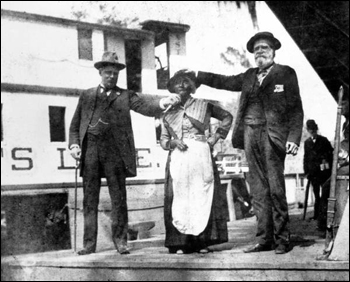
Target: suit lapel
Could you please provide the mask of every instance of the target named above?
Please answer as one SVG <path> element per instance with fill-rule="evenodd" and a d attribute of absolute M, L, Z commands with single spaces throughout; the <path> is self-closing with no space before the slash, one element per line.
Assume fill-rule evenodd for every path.
<path fill-rule="evenodd" d="M 109 105 L 116 99 L 121 95 L 122 91 L 120 88 L 116 87 L 117 88 L 113 89 L 108 98 L 108 105 Z"/>
<path fill-rule="evenodd" d="M 310 144 L 310 148 L 313 149 L 317 146 L 319 140 L 318 139 L 320 138 L 316 138 L 316 139 L 315 143 L 312 138 L 313 137 L 309 137 L 309 139 L 308 139 Z"/>
<path fill-rule="evenodd" d="M 249 97 L 254 90 L 256 81 L 257 81 L 257 76 L 258 68 L 255 68 L 254 71 L 252 71 L 251 75 L 247 76 L 247 80 L 245 84 L 246 85 L 250 86 L 249 87 L 247 91 L 243 91 L 241 95 L 240 102 L 241 100 L 241 107 L 240 107 L 241 109 L 243 105 L 244 106 L 243 109 L 249 98 Z"/>
<path fill-rule="evenodd" d="M 256 81 L 255 80 L 257 79 L 256 76 L 258 70 L 259 69 L 255 68 L 251 70 L 251 72 L 247 76 L 247 80 L 245 81 L 243 86 L 243 90 L 239 99 L 239 104 L 236 124 L 240 124 L 241 121 L 243 117 L 243 115 L 246 109 L 247 103 L 249 99 L 249 97 L 254 90 L 254 85 Z"/>
<path fill-rule="evenodd" d="M 98 87 L 90 90 L 88 97 L 88 105 L 89 113 L 88 120 L 90 121 L 92 117 L 93 113 L 95 109 L 96 104 L 97 94 L 100 90 L 100 87 Z"/>
<path fill-rule="evenodd" d="M 112 90 L 108 98 L 108 104 L 110 105 L 118 96 L 116 90 Z"/>

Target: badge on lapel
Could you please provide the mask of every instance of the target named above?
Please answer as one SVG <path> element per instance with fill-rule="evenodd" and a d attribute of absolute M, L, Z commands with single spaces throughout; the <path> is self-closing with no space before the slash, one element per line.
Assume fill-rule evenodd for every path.
<path fill-rule="evenodd" d="M 283 92 L 284 90 L 284 85 L 275 85 L 274 93 L 275 92 Z"/>

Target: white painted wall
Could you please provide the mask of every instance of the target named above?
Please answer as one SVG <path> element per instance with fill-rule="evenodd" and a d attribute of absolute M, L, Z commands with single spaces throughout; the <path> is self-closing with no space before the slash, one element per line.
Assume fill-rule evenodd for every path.
<path fill-rule="evenodd" d="M 100 77 L 97 70 L 93 66 L 93 62 L 101 60 L 104 49 L 103 31 L 93 30 L 92 39 L 93 61 L 83 60 L 79 60 L 78 53 L 78 37 L 76 27 L 60 25 L 52 23 L 31 22 L 15 19 L 10 19 L 6 17 L 1 19 L 1 67 L 3 71 L 1 73 L 1 81 L 8 83 L 36 85 L 56 87 L 62 87 L 84 89 L 97 85 L 100 81 Z M 121 74 L 121 87 L 125 87 L 126 75 Z M 121 54 L 120 58 L 121 62 L 125 62 L 125 56 Z"/>
<path fill-rule="evenodd" d="M 176 62 L 175 68 L 188 67 L 192 69 L 208 71 L 224 74 L 237 74 L 246 70 L 238 61 L 232 66 L 225 63 L 220 56 L 230 45 L 242 54 L 246 54 L 252 66 L 255 66 L 253 58 L 246 50 L 246 43 L 252 35 L 256 33 L 247 6 L 243 3 L 239 9 L 234 2 L 218 5 L 217 1 L 139 1 L 138 3 L 130 2 L 118 2 L 118 5 L 126 5 L 122 15 L 129 17 L 138 16 L 141 21 L 151 19 L 186 24 L 192 27 L 186 35 L 186 57 Z M 1 20 L 1 81 L 7 83 L 38 85 L 56 87 L 87 88 L 97 85 L 101 79 L 93 66 L 93 61 L 78 60 L 78 45 L 76 28 L 52 24 L 18 21 L 6 18 Z M 336 104 L 321 80 L 278 20 L 263 1 L 255 1 L 260 31 L 271 31 L 282 42 L 282 48 L 277 51 L 276 63 L 289 65 L 295 69 L 298 76 L 305 114 L 305 119 L 312 118 L 316 120 L 320 129 L 320 133 L 332 141 L 334 136 Z M 14 146 L 25 146 L 30 143 L 42 149 L 35 150 L 32 154 L 38 154 L 39 162 L 44 162 L 46 150 L 51 150 L 50 156 L 57 153 L 57 147 L 48 146 L 43 140 L 48 140 L 48 121 L 47 104 L 57 102 L 67 105 L 67 125 L 69 122 L 76 104 L 76 98 L 57 97 L 51 98 L 41 95 L 25 96 L 2 93 L 2 102 L 5 106 L 3 111 L 5 124 L 4 128 L 10 127 L 14 124 L 19 127 L 2 145 L 5 154 L 1 161 L 5 164 L 3 183 L 7 178 L 7 170 L 10 166 L 9 149 Z M 157 175 L 162 175 L 166 154 L 154 142 L 153 120 L 133 113 L 133 119 L 136 147 L 150 147 L 153 151 L 150 157 L 157 168 Z M 224 104 L 237 103 L 240 94 L 217 90 L 203 86 L 197 90 L 196 96 L 219 100 Z M 95 61 L 100 60 L 103 50 L 103 35 L 101 31 L 93 31 L 93 52 Z M 302 147 L 297 157 L 287 157 L 286 172 L 302 172 Z M 57 179 L 53 175 L 56 171 L 48 165 L 40 170 L 41 175 L 50 175 L 50 179 Z M 149 66 L 144 72 L 153 82 L 156 75 Z M 125 71 L 121 71 L 119 86 L 126 87 Z M 16 181 L 25 182 L 31 177 L 26 178 L 16 178 Z M 152 90 L 152 85 L 144 84 L 148 90 Z M 33 126 L 39 121 L 40 126 L 34 130 Z M 122 63 L 125 58 L 119 54 Z M 56 180 L 61 182 L 62 175 Z M 31 123 L 32 127 L 23 126 Z M 22 136 L 17 136 L 19 130 Z M 18 111 L 18 115 L 12 115 Z M 67 175 L 67 179 L 72 177 Z"/>
<path fill-rule="evenodd" d="M 72 170 L 57 170 L 61 165 L 60 153 L 56 148 L 62 148 L 67 149 L 67 142 L 50 142 L 49 106 L 54 106 L 65 107 L 69 104 L 75 104 L 76 98 L 57 96 L 26 94 L 20 93 L 16 94 L 10 93 L 2 93 L 1 101 L 3 105 L 2 111 L 3 119 L 3 129 L 4 139 L 1 143 L 2 152 L 1 165 L 1 185 L 16 184 L 47 183 L 68 182 L 74 182 L 74 174 Z M 28 160 L 15 160 L 12 155 L 14 148 L 27 148 L 31 150 L 18 151 L 16 157 L 31 158 L 34 166 L 28 170 L 15 170 L 12 166 L 19 168 L 28 168 L 29 164 Z M 73 114 L 74 108 L 68 106 L 66 109 L 66 137 L 68 141 L 68 134 L 69 124 Z M 75 163 L 66 149 L 64 154 L 65 166 L 74 166 Z"/>
<path fill-rule="evenodd" d="M 73 167 L 75 162 L 69 153 L 67 147 L 70 122 L 73 116 L 78 99 L 77 97 L 53 96 L 45 94 L 33 94 L 19 93 L 15 94 L 3 92 L 1 96 L 3 123 L 3 129 L 4 139 L 1 143 L 2 152 L 1 165 L 1 185 L 20 184 L 29 184 L 74 182 L 74 169 L 59 169 L 59 167 Z M 132 112 L 136 148 L 141 149 L 149 149 L 151 152 L 143 151 L 139 153 L 140 161 L 140 165 L 151 164 L 151 167 L 143 168 L 138 168 L 138 178 L 145 179 L 164 178 L 164 166 L 166 158 L 165 152 L 161 151 L 157 147 L 154 126 L 154 119 Z M 49 113 L 49 106 L 66 107 L 65 118 L 66 142 L 50 142 L 50 136 Z M 13 166 L 17 168 L 29 168 L 30 166 L 28 159 L 32 160 L 33 167 L 25 170 L 18 169 L 14 169 Z M 66 149 L 63 153 L 63 164 L 61 160 L 61 152 L 57 149 Z M 17 151 L 14 158 L 13 151 Z M 26 158 L 24 161 L 17 158 Z"/>
<path fill-rule="evenodd" d="M 59 148 L 67 149 L 69 125 L 78 101 L 78 97 L 68 97 L 46 94 L 8 93 L 4 92 L 1 99 L 3 106 L 2 114 L 3 120 L 4 139 L 1 143 L 2 151 L 1 165 L 2 185 L 13 184 L 50 183 L 70 182 L 74 181 L 74 174 L 72 170 L 60 170 L 61 162 Z M 50 24 L 2 17 L 1 22 L 1 82 L 5 83 L 85 89 L 96 86 L 100 83 L 100 77 L 93 64 L 101 59 L 104 48 L 104 39 L 102 30 L 93 30 L 92 39 L 93 61 L 78 60 L 78 43 L 77 28 L 56 24 Z M 164 178 L 164 164 L 157 165 L 158 158 L 165 162 L 165 154 L 157 148 L 155 134 L 154 119 L 132 112 L 132 117 L 134 129 L 136 148 L 149 149 L 150 153 L 144 152 L 140 155 L 142 164 L 151 163 L 151 168 L 140 168 L 138 172 L 140 178 Z M 59 106 L 66 107 L 66 142 L 50 142 L 48 106 Z M 125 63 L 125 55 L 124 40 L 122 36 L 109 37 L 108 44 L 109 50 L 117 51 L 120 62 Z M 126 71 L 122 70 L 119 76 L 118 86 L 126 89 Z M 66 150 L 64 156 L 65 166 L 70 167 L 76 164 Z M 33 160 L 33 168 L 26 170 L 17 170 L 12 168 L 27 168 L 29 164 L 29 159 Z M 146 89 L 150 92 L 155 89 L 156 81 L 152 80 L 153 86 L 148 83 Z M 153 157 L 153 151 L 157 149 L 161 157 Z M 18 150 L 14 158 L 13 149 Z M 26 160 L 18 160 L 18 158 L 26 158 Z M 17 148 L 27 148 L 21 151 Z M 155 70 L 151 76 L 155 77 Z"/>
<path fill-rule="evenodd" d="M 225 51 L 228 46 L 232 46 L 241 52 L 246 52 L 253 67 L 254 63 L 253 57 L 246 51 L 246 43 L 253 34 L 257 32 L 254 28 L 246 4 L 242 3 L 239 9 L 235 3 L 218 4 L 218 1 L 122 1 L 115 3 L 121 12 L 120 18 L 133 18 L 138 17 L 140 22 L 148 19 L 187 24 L 192 27 L 186 35 L 186 46 L 187 58 L 181 62 L 184 67 L 226 74 L 235 74 L 246 70 L 238 63 L 233 67 L 226 64 L 220 59 L 220 53 Z M 69 32 L 63 27 L 50 25 L 44 26 L 34 23 L 10 23 L 2 20 L 1 27 L 1 62 L 2 72 L 1 76 L 2 82 L 37 82 L 41 85 L 60 86 L 79 88 L 89 87 L 98 80 L 92 67 L 92 62 L 78 61 L 77 50 L 77 37 L 76 32 L 72 27 Z M 271 31 L 282 43 L 282 47 L 277 53 L 276 62 L 289 65 L 295 69 L 298 75 L 305 113 L 305 119 L 312 118 L 318 122 L 320 133 L 332 140 L 334 136 L 335 114 L 335 102 L 324 85 L 282 25 L 268 7 L 264 1 L 256 1 L 257 18 L 260 31 Z M 41 3 L 34 4 L 22 2 L 9 1 L 2 3 L 2 8 L 6 8 L 68 18 L 71 17 L 70 8 L 73 2 L 54 1 L 45 5 Z M 100 35 L 94 35 L 94 60 L 102 54 L 103 40 Z M 214 91 L 206 89 L 200 89 L 197 94 L 209 95 L 213 96 Z M 28 64 L 29 60 L 35 60 L 33 64 Z M 222 95 L 214 95 L 218 100 Z M 32 54 L 32 58 L 28 58 L 28 53 Z M 48 76 L 48 72 L 56 75 Z M 38 44 L 41 39 L 45 40 Z"/>

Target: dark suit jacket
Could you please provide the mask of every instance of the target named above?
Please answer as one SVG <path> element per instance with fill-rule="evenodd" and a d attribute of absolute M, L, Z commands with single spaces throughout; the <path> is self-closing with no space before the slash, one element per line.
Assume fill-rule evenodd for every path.
<path fill-rule="evenodd" d="M 303 162 L 305 174 L 309 174 L 312 176 L 316 176 L 320 171 L 320 165 L 322 162 L 322 160 L 326 160 L 331 167 L 332 163 L 332 155 L 333 149 L 330 143 L 327 138 L 320 135 L 318 135 L 315 142 L 312 141 L 311 137 L 306 140 L 304 144 L 304 160 Z"/>
<path fill-rule="evenodd" d="M 134 140 L 130 113 L 130 109 L 147 116 L 154 116 L 161 113 L 159 105 L 160 98 L 155 96 L 141 94 L 123 89 L 117 88 L 119 95 L 114 91 L 109 95 L 111 95 L 109 111 L 109 118 L 111 129 L 122 158 L 125 165 L 126 173 L 128 177 L 136 176 L 136 161 Z M 71 123 L 69 131 L 69 147 L 73 144 L 79 144 L 82 149 L 81 166 L 81 176 L 84 165 L 84 157 L 85 149 L 83 146 L 83 142 L 96 105 L 97 91 L 100 91 L 100 87 L 95 87 L 87 90 L 82 93 L 79 99 L 78 104 Z"/>
<path fill-rule="evenodd" d="M 303 112 L 302 105 L 296 73 L 292 68 L 283 65 L 275 64 L 267 76 L 266 76 L 258 90 L 261 98 L 267 122 L 268 134 L 273 141 L 281 150 L 285 151 L 285 145 L 287 141 L 293 142 L 299 145 L 301 137 L 303 125 Z M 250 94 L 252 93 L 258 68 L 251 68 L 244 73 L 234 76 L 226 76 L 202 72 L 198 72 L 197 84 L 204 84 L 219 89 L 223 89 L 233 91 L 242 91 L 240 99 L 238 111 L 232 137 L 232 143 L 234 148 L 244 149 L 244 116 Z"/>

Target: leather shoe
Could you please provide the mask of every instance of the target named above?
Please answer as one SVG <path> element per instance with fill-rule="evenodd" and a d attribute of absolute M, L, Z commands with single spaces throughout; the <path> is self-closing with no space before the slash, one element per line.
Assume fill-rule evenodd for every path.
<path fill-rule="evenodd" d="M 255 245 L 250 247 L 242 251 L 245 253 L 261 252 L 266 251 L 271 251 L 271 245 L 265 245 L 257 244 Z"/>
<path fill-rule="evenodd" d="M 128 254 L 130 254 L 129 249 L 128 251 L 127 246 L 123 245 L 117 247 L 119 248 L 117 249 L 119 253 L 123 255 Z"/>
<path fill-rule="evenodd" d="M 201 254 L 206 254 L 210 252 L 211 251 L 207 248 L 202 248 L 204 249 L 201 249 L 197 252 Z"/>
<path fill-rule="evenodd" d="M 289 247 L 288 245 L 280 244 L 279 244 L 275 250 L 275 253 L 278 254 L 284 254 L 288 252 L 289 251 Z"/>
<path fill-rule="evenodd" d="M 77 252 L 78 255 L 87 255 L 93 253 L 95 253 L 95 251 L 87 249 L 83 249 Z"/>
<path fill-rule="evenodd" d="M 177 249 L 175 248 L 169 247 L 168 250 L 170 254 L 176 254 L 177 253 Z"/>

